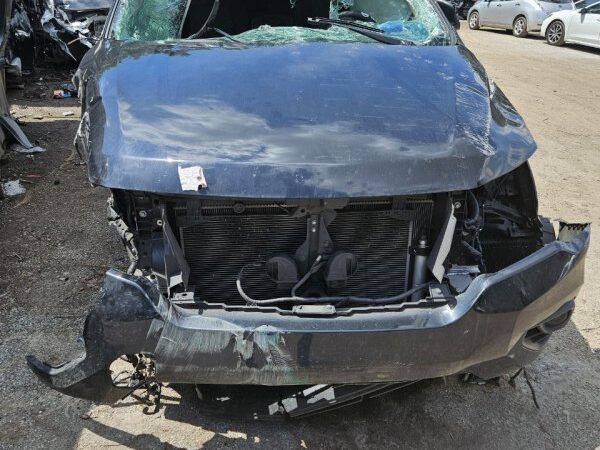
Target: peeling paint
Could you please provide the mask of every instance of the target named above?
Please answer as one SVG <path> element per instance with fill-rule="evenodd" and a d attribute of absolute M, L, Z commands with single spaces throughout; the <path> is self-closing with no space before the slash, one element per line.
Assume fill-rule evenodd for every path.
<path fill-rule="evenodd" d="M 289 374 L 293 373 L 296 367 L 295 361 L 286 348 L 285 340 L 280 330 L 272 326 L 262 325 L 250 330 L 221 319 L 199 316 L 186 316 L 175 307 L 171 307 L 155 352 L 159 373 L 161 369 L 161 362 L 176 359 L 177 363 L 167 369 L 183 376 L 191 371 L 202 371 L 197 362 L 204 360 L 202 354 L 211 359 L 229 359 L 232 363 L 225 363 L 235 368 L 237 373 L 244 372 L 249 383 L 280 384 L 284 378 L 289 383 Z M 233 358 L 227 358 L 228 353 Z"/>
<path fill-rule="evenodd" d="M 568 262 L 566 262 L 559 277 L 559 280 L 564 278 L 571 270 L 577 258 L 577 255 L 573 254 L 575 255 L 572 255 Z"/>

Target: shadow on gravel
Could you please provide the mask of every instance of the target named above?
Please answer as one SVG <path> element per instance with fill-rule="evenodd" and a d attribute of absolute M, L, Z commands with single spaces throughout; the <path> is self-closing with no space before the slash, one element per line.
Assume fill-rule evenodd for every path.
<path fill-rule="evenodd" d="M 587 46 L 576 44 L 565 44 L 564 48 L 569 48 L 587 53 L 596 55 L 600 56 L 600 48 L 595 48 Z"/>
<path fill-rule="evenodd" d="M 512 30 L 508 29 L 506 30 L 502 29 L 486 28 L 482 28 L 479 30 L 473 30 L 479 32 L 485 32 L 493 34 L 512 36 Z M 538 40 L 542 40 L 545 38 L 538 33 L 529 33 L 526 37 L 522 38 L 518 38 L 514 36 L 513 37 L 517 43 L 521 39 L 525 40 L 530 39 Z"/>

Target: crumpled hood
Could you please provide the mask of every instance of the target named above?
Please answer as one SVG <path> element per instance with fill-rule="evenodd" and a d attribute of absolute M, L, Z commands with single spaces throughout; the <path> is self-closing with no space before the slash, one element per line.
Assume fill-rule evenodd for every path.
<path fill-rule="evenodd" d="M 89 116 L 89 167 L 91 182 L 109 187 L 169 194 L 187 194 L 236 197 L 293 198 L 400 195 L 474 188 L 507 172 L 526 161 L 536 149 L 534 141 L 519 116 L 497 88 L 490 91 L 485 73 L 473 56 L 461 46 L 413 47 L 367 44 L 302 43 L 290 45 L 250 47 L 218 47 L 194 44 L 105 43 L 96 51 L 95 62 L 99 67 L 88 86 Z M 209 188 L 198 190 L 188 175 L 198 174 L 200 167 Z"/>

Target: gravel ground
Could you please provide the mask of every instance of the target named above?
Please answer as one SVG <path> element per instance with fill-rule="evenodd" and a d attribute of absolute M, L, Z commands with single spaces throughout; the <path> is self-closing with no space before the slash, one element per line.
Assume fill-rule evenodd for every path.
<path fill-rule="evenodd" d="M 528 369 L 541 409 L 535 408 L 530 391 L 521 377 L 513 388 L 506 377 L 493 385 L 464 384 L 455 379 L 426 381 L 379 399 L 307 420 L 279 423 L 251 421 L 237 414 L 216 415 L 203 412 L 191 388 L 166 389 L 165 407 L 156 415 L 144 415 L 143 406 L 131 398 L 114 407 L 98 406 L 54 393 L 36 381 L 25 366 L 24 354 L 44 355 L 56 363 L 81 351 L 77 341 L 86 311 L 94 304 L 103 272 L 109 266 L 123 267 L 127 264 L 122 249 L 103 218 L 107 190 L 88 186 L 84 169 L 72 152 L 72 138 L 79 122 L 77 101 L 39 98 L 54 87 L 51 76 L 39 85 L 31 82 L 24 91 L 11 92 L 14 114 L 24 122 L 26 133 L 49 151 L 32 157 L 10 152 L 6 163 L 0 167 L 1 180 L 20 178 L 28 181 L 25 197 L 0 201 L 0 254 L 3 260 L 0 281 L 0 448 L 89 448 L 122 446 L 137 449 L 190 448 L 285 448 L 443 447 L 464 448 L 597 448 L 600 444 L 600 306 L 592 292 L 600 281 L 600 240 L 594 239 L 587 259 L 587 282 L 580 295 L 572 323 L 555 335 L 540 358 Z M 541 211 L 554 218 L 600 223 L 600 88 L 600 52 L 579 48 L 552 48 L 536 37 L 519 40 L 503 32 L 466 30 L 463 23 L 463 38 L 525 118 L 541 149 L 531 161 L 538 185 Z M 66 74 L 56 74 L 56 81 L 68 78 Z M 62 115 L 71 110 L 75 116 Z"/>

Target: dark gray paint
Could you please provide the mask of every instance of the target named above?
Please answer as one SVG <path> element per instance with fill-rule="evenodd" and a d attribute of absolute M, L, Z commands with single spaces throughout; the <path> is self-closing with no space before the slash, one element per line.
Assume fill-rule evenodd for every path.
<path fill-rule="evenodd" d="M 417 308 L 394 312 L 386 311 L 340 317 L 312 318 L 284 316 L 275 312 L 261 312 L 187 309 L 171 304 L 144 277 L 134 277 L 111 269 L 106 275 L 101 303 L 88 315 L 83 335 L 87 354 L 62 366 L 52 367 L 31 356 L 27 358 L 29 366 L 40 379 L 63 393 L 96 401 L 113 402 L 128 392 L 112 388 L 108 366 L 118 355 L 142 352 L 151 353 L 156 360 L 157 378 L 159 382 L 282 385 L 380 382 L 416 380 L 467 372 L 489 378 L 531 362 L 541 351 L 526 347 L 523 338 L 526 332 L 551 317 L 566 305 L 569 309 L 583 282 L 585 257 L 589 244 L 590 226 L 563 225 L 563 230 L 556 241 L 497 273 L 480 275 L 452 304 L 430 308 Z M 524 280 L 523 275 L 536 270 L 550 275 Z M 498 297 L 503 299 L 501 311 L 492 307 Z M 506 303 L 514 307 L 507 310 Z"/>
<path fill-rule="evenodd" d="M 79 76 L 85 83 L 84 106 L 89 114 L 89 141 L 84 137 L 79 144 L 89 163 L 89 176 L 92 183 L 114 188 L 169 194 L 207 195 L 229 197 L 294 198 L 399 195 L 469 189 L 485 183 L 523 164 L 537 148 L 523 121 L 499 89 L 489 84 L 484 69 L 463 45 L 403 47 L 372 43 L 308 43 L 272 46 L 240 46 L 220 41 L 177 43 L 117 42 L 106 40 L 84 58 Z M 198 191 L 182 191 L 177 167 L 202 166 L 209 189 Z"/>

